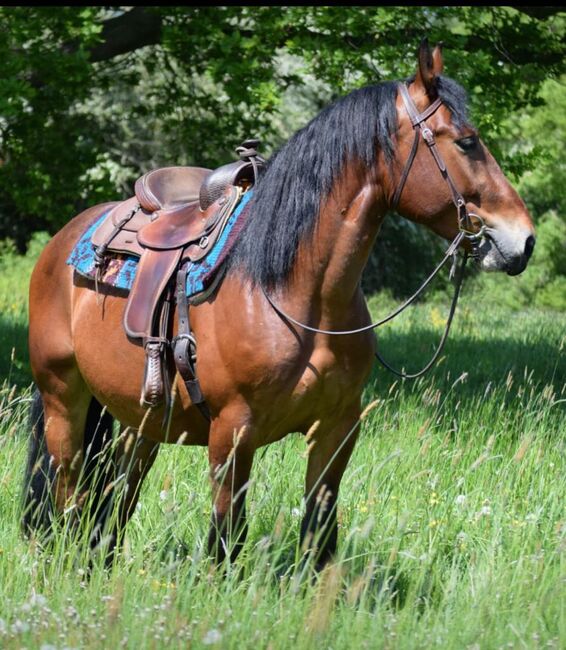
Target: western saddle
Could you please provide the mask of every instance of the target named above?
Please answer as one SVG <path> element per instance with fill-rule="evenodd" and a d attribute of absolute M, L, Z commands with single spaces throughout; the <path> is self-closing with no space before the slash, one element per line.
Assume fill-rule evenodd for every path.
<path fill-rule="evenodd" d="M 195 373 L 196 342 L 191 332 L 186 291 L 187 263 L 199 262 L 211 251 L 242 196 L 255 182 L 265 161 L 257 152 L 259 140 L 249 139 L 236 149 L 241 159 L 212 171 L 201 167 L 165 167 L 147 172 L 135 183 L 135 195 L 115 206 L 93 234 L 97 279 L 101 277 L 108 259 L 116 254 L 132 255 L 139 258 L 135 277 L 124 312 L 123 325 L 129 339 L 144 347 L 146 361 L 140 401 L 141 406 L 156 408 L 164 401 L 168 408 L 172 396 L 167 361 L 170 348 L 176 366 L 187 388 L 192 403 L 197 405 L 206 418 L 210 416 Z M 174 300 L 177 306 L 178 322 L 178 335 L 171 340 L 172 330 L 170 315 Z"/>

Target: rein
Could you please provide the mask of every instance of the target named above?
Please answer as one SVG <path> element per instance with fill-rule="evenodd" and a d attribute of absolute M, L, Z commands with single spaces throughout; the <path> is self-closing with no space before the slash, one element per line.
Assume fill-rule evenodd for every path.
<path fill-rule="evenodd" d="M 452 267 L 449 277 L 456 276 L 454 292 L 444 332 L 431 360 L 417 373 L 407 374 L 394 368 L 376 351 L 375 356 L 382 365 L 395 374 L 405 379 L 412 379 L 422 376 L 431 368 L 438 358 L 446 342 L 454 315 L 462 284 L 468 255 L 465 250 L 459 269 L 456 270 L 458 248 L 465 238 L 472 244 L 472 256 L 477 256 L 477 248 L 485 230 L 485 224 L 480 216 L 467 210 L 465 200 L 456 187 L 438 150 L 433 132 L 426 123 L 426 119 L 433 115 L 443 103 L 439 97 L 427 108 L 419 113 L 404 83 L 399 88 L 408 114 L 411 120 L 415 134 L 411 150 L 392 200 L 391 209 L 396 210 L 416 155 L 421 137 L 425 141 L 442 176 L 448 185 L 457 212 L 459 232 L 446 251 L 442 260 L 414 293 L 404 302 L 386 317 L 363 327 L 350 330 L 324 330 L 307 325 L 295 319 L 278 306 L 262 286 L 264 295 L 271 306 L 282 318 L 307 331 L 315 333 L 336 336 L 357 334 L 374 329 L 392 320 L 401 313 L 418 298 L 451 257 Z"/>

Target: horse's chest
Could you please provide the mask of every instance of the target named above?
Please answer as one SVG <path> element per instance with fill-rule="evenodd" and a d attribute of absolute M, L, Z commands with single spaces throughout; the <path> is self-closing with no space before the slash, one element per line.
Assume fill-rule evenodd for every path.
<path fill-rule="evenodd" d="M 305 407 L 309 410 L 340 410 L 343 406 L 352 401 L 361 390 L 366 379 L 371 363 L 370 353 L 364 355 L 332 349 L 324 345 L 314 349 L 306 364 L 302 367 L 302 371 L 292 393 L 292 401 L 298 406 Z"/>

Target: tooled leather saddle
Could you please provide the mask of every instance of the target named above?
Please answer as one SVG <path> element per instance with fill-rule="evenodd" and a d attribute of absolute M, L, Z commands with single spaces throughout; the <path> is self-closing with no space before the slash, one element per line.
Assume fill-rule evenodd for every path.
<path fill-rule="evenodd" d="M 163 403 L 170 406 L 171 390 L 167 361 L 171 354 L 192 401 L 208 420 L 210 416 L 195 372 L 196 342 L 191 332 L 186 291 L 187 263 L 201 261 L 210 253 L 243 195 L 256 182 L 259 171 L 266 161 L 256 152 L 260 141 L 249 139 L 236 149 L 241 159 L 213 170 L 197 167 L 169 167 L 152 170 L 138 179 L 135 185 L 135 195 L 115 206 L 96 229 L 91 240 L 95 248 L 95 260 L 100 278 L 109 259 L 117 254 L 125 254 L 139 258 L 135 278 L 128 297 L 123 319 L 125 332 L 131 341 L 144 347 L 145 365 L 140 402 L 142 406 L 155 408 Z M 170 341 L 172 326 L 170 316 L 174 301 L 177 307 L 178 334 Z"/>

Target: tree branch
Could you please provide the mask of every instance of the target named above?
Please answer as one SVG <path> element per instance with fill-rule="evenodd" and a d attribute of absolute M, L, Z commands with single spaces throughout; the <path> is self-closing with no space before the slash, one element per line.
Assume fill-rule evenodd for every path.
<path fill-rule="evenodd" d="M 535 6 L 515 6 L 511 5 L 511 7 L 529 16 L 538 20 L 544 20 L 559 13 L 563 12 L 563 8 L 558 6 L 543 6 L 539 7 Z"/>
<path fill-rule="evenodd" d="M 119 16 L 105 21 L 103 25 L 102 36 L 103 41 L 91 49 L 90 60 L 94 62 L 103 61 L 132 51 L 145 46 L 160 43 L 162 22 L 161 17 L 155 8 L 138 6 Z"/>

